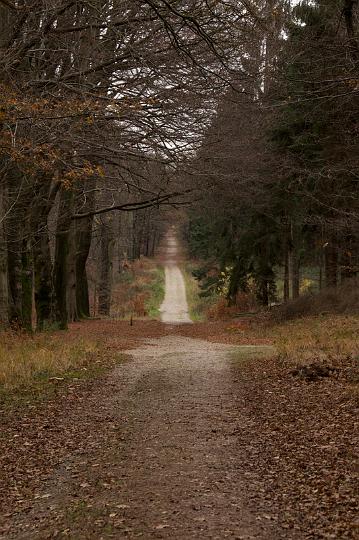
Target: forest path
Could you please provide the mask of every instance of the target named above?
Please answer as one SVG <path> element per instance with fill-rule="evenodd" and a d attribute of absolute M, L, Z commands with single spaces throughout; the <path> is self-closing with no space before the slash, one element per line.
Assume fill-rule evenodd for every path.
<path fill-rule="evenodd" d="M 186 289 L 183 275 L 178 265 L 179 251 L 178 241 L 173 231 L 170 230 L 166 237 L 166 241 L 162 255 L 165 271 L 165 297 L 160 309 L 162 322 L 172 324 L 176 324 L 191 323 L 186 296 Z"/>
<path fill-rule="evenodd" d="M 165 325 L 170 334 L 153 339 L 144 338 L 137 348 L 127 351 L 131 361 L 122 363 L 86 395 L 71 395 L 52 422 L 46 417 L 45 428 L 41 425 L 41 437 L 49 435 L 44 452 L 57 464 L 48 472 L 42 456 L 37 470 L 40 480 L 35 488 L 27 490 L 25 507 L 11 516 L 0 538 L 8 540 L 43 540 L 51 538 L 70 538 L 74 540 L 97 540 L 113 538 L 178 539 L 278 539 L 283 537 L 277 530 L 276 522 L 269 518 L 266 503 L 251 500 L 250 485 L 252 481 L 251 438 L 252 421 L 246 414 L 242 396 L 238 391 L 239 359 L 274 354 L 270 346 L 236 346 L 176 335 L 179 322 L 190 322 L 182 274 L 177 265 L 178 245 L 173 235 L 169 235 L 165 251 L 166 271 L 166 297 L 162 307 L 163 320 L 175 325 L 171 334 L 171 326 Z M 35 447 L 38 434 L 34 431 Z"/>
<path fill-rule="evenodd" d="M 243 540 L 258 539 L 281 539 L 274 522 L 266 518 L 269 509 L 248 499 L 248 482 L 252 476 L 252 464 L 243 437 L 251 441 L 251 421 L 244 412 L 242 398 L 238 393 L 238 358 L 232 345 L 216 344 L 203 340 L 171 335 L 145 341 L 142 346 L 128 352 L 133 359 L 119 366 L 87 395 L 66 404 L 54 424 L 46 425 L 52 436 L 42 451 L 44 455 L 63 454 L 56 439 L 65 433 L 65 452 L 52 472 L 32 493 L 27 492 L 26 509 L 13 515 L 0 536 L 2 540 L 43 540 L 51 538 L 70 538 L 74 540 L 96 540 L 113 538 L 210 539 L 234 538 Z M 244 346 L 241 354 L 255 355 L 256 347 Z M 261 353 L 270 347 L 262 346 Z"/>

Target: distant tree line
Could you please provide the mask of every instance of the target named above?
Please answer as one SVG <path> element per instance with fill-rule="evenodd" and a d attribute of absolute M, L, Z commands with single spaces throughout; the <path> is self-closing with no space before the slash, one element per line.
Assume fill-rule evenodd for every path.
<path fill-rule="evenodd" d="M 186 203 L 188 187 L 177 186 L 175 170 L 199 147 L 204 129 L 209 126 L 218 98 L 228 86 L 228 74 L 235 69 L 240 39 L 256 22 L 243 3 L 194 0 L 188 2 L 159 0 L 93 0 L 0 0 L 0 320 L 2 325 L 17 324 L 27 329 L 42 328 L 55 323 L 65 328 L 68 322 L 89 315 L 88 264 L 90 250 L 98 262 L 98 302 L 102 313 L 109 313 L 111 285 L 109 281 L 115 257 L 137 257 L 143 253 L 152 253 L 161 232 L 161 207 Z M 136 212 L 128 221 L 118 216 Z M 240 76 L 245 79 L 247 75 L 243 70 Z"/>
<path fill-rule="evenodd" d="M 223 271 L 228 272 L 228 299 L 233 302 L 239 291 L 254 290 L 258 300 L 265 306 L 274 301 L 299 297 L 303 268 L 315 268 L 319 287 L 335 287 L 340 283 L 357 275 L 359 271 L 359 73 L 358 2 L 351 0 L 315 0 L 289 3 L 274 0 L 266 3 L 267 10 L 243 60 L 243 67 L 254 75 L 244 83 L 235 84 L 242 92 L 230 90 L 222 100 L 195 161 L 198 189 L 207 193 L 191 212 L 188 236 L 192 252 L 206 261 L 200 276 L 205 287 L 213 287 Z M 283 283 L 282 297 L 278 298 L 278 277 Z"/>
<path fill-rule="evenodd" d="M 0 324 L 15 324 L 28 329 L 67 324 L 90 314 L 89 276 L 94 284 L 98 311 L 109 314 L 113 277 L 127 259 L 153 253 L 164 229 L 164 209 L 194 202 L 189 236 L 192 247 L 229 273 L 229 296 L 232 300 L 238 290 L 254 282 L 259 300 L 265 304 L 275 297 L 277 273 L 283 273 L 285 299 L 299 294 L 301 267 L 316 264 L 322 285 L 332 285 L 357 273 L 358 221 L 358 113 L 358 1 L 334 0 L 295 3 L 288 0 L 191 0 L 71 1 L 61 0 L 0 0 Z"/>

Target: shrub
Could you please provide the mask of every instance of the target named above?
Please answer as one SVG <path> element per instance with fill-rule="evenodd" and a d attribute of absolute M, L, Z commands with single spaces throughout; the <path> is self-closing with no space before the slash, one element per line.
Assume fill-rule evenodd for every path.
<path fill-rule="evenodd" d="M 274 309 L 271 313 L 271 317 L 276 321 L 284 321 L 306 316 L 330 313 L 345 314 L 359 314 L 359 280 L 355 278 L 346 281 L 337 288 L 327 288 L 316 294 L 305 294 L 294 300 L 288 302 Z"/>

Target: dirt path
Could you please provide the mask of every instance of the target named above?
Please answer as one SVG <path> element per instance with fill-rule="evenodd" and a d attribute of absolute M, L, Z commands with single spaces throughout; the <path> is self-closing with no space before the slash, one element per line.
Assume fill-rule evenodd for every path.
<path fill-rule="evenodd" d="M 3 539 L 24 539 L 66 538 L 79 539 L 134 538 L 218 538 L 259 539 L 281 538 L 270 520 L 265 519 L 266 509 L 259 506 L 252 512 L 246 498 L 248 479 L 243 473 L 241 462 L 246 460 L 246 449 L 238 445 L 237 432 L 251 432 L 250 420 L 238 414 L 235 364 L 232 359 L 233 347 L 184 337 L 168 336 L 150 341 L 130 352 L 133 360 L 118 367 L 104 384 L 59 420 L 60 427 L 73 437 L 74 424 L 81 434 L 81 443 L 72 447 L 52 474 L 32 495 L 26 510 L 14 515 Z M 250 346 L 244 351 L 253 352 Z"/>
<path fill-rule="evenodd" d="M 242 465 L 248 458 L 245 447 L 239 445 L 238 432 L 247 432 L 250 437 L 251 421 L 238 411 L 238 395 L 235 385 L 237 376 L 233 354 L 238 348 L 174 334 L 147 340 L 139 348 L 128 351 L 132 360 L 121 365 L 89 393 L 71 404 L 66 403 L 52 421 L 48 411 L 45 435 L 43 453 L 55 461 L 50 474 L 32 480 L 26 500 L 20 499 L 21 510 L 8 513 L 1 538 L 19 540 L 57 538 L 87 539 L 132 538 L 195 539 L 199 538 L 276 539 L 281 537 L 272 521 L 265 518 L 266 510 L 258 500 L 254 509 L 247 499 L 248 481 Z M 162 321 L 174 324 L 190 322 L 183 277 L 176 263 L 178 248 L 176 239 L 170 234 L 166 252 L 166 295 L 162 308 Z M 242 355 L 272 354 L 271 348 L 265 345 L 257 347 L 242 346 Z M 27 467 L 42 471 L 45 464 L 37 465 L 36 460 Z M 38 428 L 34 427 L 33 436 L 36 442 Z M 58 426 L 55 434 L 51 433 L 54 423 Z"/>
<path fill-rule="evenodd" d="M 75 380 L 47 402 L 15 410 L 2 419 L 0 433 L 0 540 L 43 540 L 47 539 L 98 540 L 130 538 L 175 540 L 188 539 L 297 540 L 326 538 L 357 539 L 356 482 L 354 459 L 357 453 L 354 406 L 346 378 L 328 379 L 311 384 L 294 377 L 286 364 L 273 356 L 273 349 L 249 327 L 237 322 L 235 328 L 227 323 L 178 324 L 178 317 L 175 324 L 163 324 L 158 321 L 138 321 L 131 327 L 127 321 L 89 321 L 72 325 L 69 335 L 73 337 L 88 333 L 102 341 L 109 354 L 128 349 L 127 359 L 103 377 L 86 382 Z"/>
<path fill-rule="evenodd" d="M 192 323 L 188 313 L 188 306 L 186 296 L 186 291 L 184 279 L 181 271 L 177 264 L 178 256 L 178 242 L 173 232 L 170 232 L 167 237 L 167 244 L 164 251 L 165 267 L 165 297 L 160 309 L 161 313 L 161 320 L 165 323 L 175 324 Z"/>

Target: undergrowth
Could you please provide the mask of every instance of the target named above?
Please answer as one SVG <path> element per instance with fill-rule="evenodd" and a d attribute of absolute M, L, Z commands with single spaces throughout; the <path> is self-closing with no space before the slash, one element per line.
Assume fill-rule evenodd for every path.
<path fill-rule="evenodd" d="M 295 364 L 306 364 L 313 361 L 326 362 L 336 364 L 348 361 L 351 365 L 359 367 L 359 316 L 331 315 L 322 315 L 324 316 L 309 317 L 268 326 L 264 331 L 267 337 L 272 339 L 281 357 Z"/>
<path fill-rule="evenodd" d="M 239 291 L 230 304 L 224 290 L 218 290 L 213 286 L 205 288 L 202 287 L 203 281 L 197 277 L 201 268 L 201 264 L 192 260 L 184 266 L 183 271 L 185 278 L 187 297 L 191 317 L 193 321 L 200 321 L 209 320 L 213 321 L 228 320 L 240 316 L 244 316 L 251 315 L 259 310 L 258 304 L 254 296 L 251 292 L 246 293 Z"/>
<path fill-rule="evenodd" d="M 298 298 L 287 302 L 278 307 L 272 312 L 271 317 L 274 321 L 281 322 L 302 317 L 325 314 L 342 314 L 346 315 L 359 314 L 359 279 L 352 278 L 339 285 L 337 288 L 326 288 L 321 291 L 314 294 L 310 293 L 304 294 Z"/>
<path fill-rule="evenodd" d="M 359 353 L 359 317 L 335 315 L 335 316 L 310 317 L 277 325 L 272 330 L 276 338 L 277 345 L 282 352 L 287 355 L 296 354 L 308 351 L 308 350 L 336 354 L 349 354 L 354 352 Z"/>
<path fill-rule="evenodd" d="M 151 279 L 148 284 L 146 288 L 148 295 L 147 299 L 145 301 L 145 310 L 147 315 L 152 318 L 158 318 L 160 313 L 159 309 L 163 301 L 165 292 L 165 277 L 164 270 L 161 266 L 156 266 L 151 272 Z"/>
<path fill-rule="evenodd" d="M 184 277 L 186 289 L 186 293 L 190 316 L 193 322 L 207 320 L 207 312 L 217 300 L 217 295 L 211 294 L 213 295 L 205 296 L 201 295 L 201 289 L 198 280 L 194 279 L 193 272 L 195 265 L 189 261 L 182 269 Z"/>
<path fill-rule="evenodd" d="M 18 332 L 2 332 L 0 336 L 0 404 L 10 404 L 16 402 L 26 402 L 42 398 L 53 394 L 57 388 L 74 381 L 98 376 L 119 359 L 107 358 L 105 349 L 99 344 L 89 339 L 80 339 L 76 340 L 66 339 L 62 336 L 47 333 L 33 336 Z"/>
<path fill-rule="evenodd" d="M 114 288 L 111 312 L 114 317 L 121 318 L 129 318 L 133 316 L 140 318 L 146 317 L 157 318 L 159 315 L 159 309 L 164 297 L 164 272 L 163 268 L 157 265 L 155 261 L 146 258 L 142 258 L 130 264 L 126 270 L 119 275 L 118 280 Z"/>

